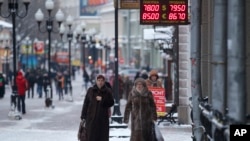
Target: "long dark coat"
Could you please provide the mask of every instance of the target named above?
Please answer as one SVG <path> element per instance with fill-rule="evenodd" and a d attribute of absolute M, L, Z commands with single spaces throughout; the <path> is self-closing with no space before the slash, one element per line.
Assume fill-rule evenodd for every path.
<path fill-rule="evenodd" d="M 81 118 L 86 120 L 87 138 L 89 139 L 86 141 L 109 141 L 109 114 L 108 109 L 112 106 L 114 105 L 114 99 L 112 95 L 111 90 L 104 85 L 101 89 L 98 88 L 96 84 L 94 86 L 89 88 L 85 97 L 82 109 Z M 96 96 L 102 96 L 102 99 L 99 103 L 96 99 Z"/>
<path fill-rule="evenodd" d="M 128 124 L 130 114 L 131 112 L 131 136 L 130 141 L 154 141 L 154 137 L 152 127 L 153 121 L 157 119 L 156 108 L 152 93 L 145 87 L 143 91 L 140 94 L 134 87 L 132 90 L 129 95 L 129 96 L 125 109 L 124 118 L 124 122 Z"/>

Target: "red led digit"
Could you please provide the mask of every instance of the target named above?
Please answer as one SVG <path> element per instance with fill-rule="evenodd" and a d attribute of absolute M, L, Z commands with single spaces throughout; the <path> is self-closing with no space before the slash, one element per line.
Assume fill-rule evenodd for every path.
<path fill-rule="evenodd" d="M 142 19 L 147 20 L 158 20 L 159 18 L 159 13 L 143 13 L 142 18 Z"/>
<path fill-rule="evenodd" d="M 174 12 L 178 12 L 179 11 L 184 12 L 186 9 L 186 5 L 173 4 L 171 5 L 170 6 L 170 10 Z"/>
<path fill-rule="evenodd" d="M 159 11 L 159 5 L 154 4 L 150 5 L 152 4 L 145 4 L 144 6 L 144 10 L 147 11 Z"/>
<path fill-rule="evenodd" d="M 177 20 L 178 19 L 177 14 L 178 13 L 169 13 L 169 17 L 168 15 L 169 18 L 167 19 L 172 20 Z"/>
<path fill-rule="evenodd" d="M 184 20 L 185 20 L 186 16 L 186 14 L 184 13 L 178 13 L 178 15 L 179 19 Z"/>
<path fill-rule="evenodd" d="M 178 7 L 179 11 L 180 11 L 184 12 L 186 9 L 186 5 L 178 5 Z"/>

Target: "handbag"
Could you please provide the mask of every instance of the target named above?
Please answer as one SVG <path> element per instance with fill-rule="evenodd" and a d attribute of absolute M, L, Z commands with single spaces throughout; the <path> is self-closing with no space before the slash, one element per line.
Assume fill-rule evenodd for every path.
<path fill-rule="evenodd" d="M 87 123 L 85 121 L 81 121 L 79 126 L 78 135 L 78 140 L 81 141 L 87 141 L 87 134 L 85 124 Z"/>
<path fill-rule="evenodd" d="M 155 140 L 158 141 L 164 141 L 163 135 L 162 134 L 156 122 L 153 123 L 153 128 L 154 130 L 153 131 L 155 136 Z"/>

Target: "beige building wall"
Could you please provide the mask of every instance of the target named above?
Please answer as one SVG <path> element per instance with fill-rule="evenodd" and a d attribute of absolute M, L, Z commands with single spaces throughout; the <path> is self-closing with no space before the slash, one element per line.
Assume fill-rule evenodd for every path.
<path fill-rule="evenodd" d="M 191 63 L 189 57 L 190 59 L 190 28 L 187 24 L 187 26 L 179 26 L 179 98 L 178 117 L 178 122 L 181 124 L 185 124 L 190 123 L 190 111 L 189 102 L 190 104 L 189 98 L 191 95 L 191 81 L 190 83 L 191 77 Z"/>

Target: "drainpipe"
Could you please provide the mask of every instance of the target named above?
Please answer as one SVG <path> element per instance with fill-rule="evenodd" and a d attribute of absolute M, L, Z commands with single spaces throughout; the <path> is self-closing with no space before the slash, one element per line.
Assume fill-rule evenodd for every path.
<path fill-rule="evenodd" d="M 201 0 L 191 0 L 191 86 L 192 100 L 193 110 L 192 108 L 193 120 L 193 131 L 194 137 L 196 141 L 201 141 L 202 139 L 203 128 L 201 124 L 200 115 L 201 112 L 199 108 L 199 99 L 201 96 L 201 67 L 200 69 L 201 64 L 200 60 L 201 56 L 201 24 L 200 26 L 201 20 Z"/>
<path fill-rule="evenodd" d="M 228 89 L 228 95 L 227 99 L 228 105 L 228 116 L 230 120 L 230 123 L 246 123 L 246 67 L 246 58 L 245 54 L 246 50 L 245 27 L 245 1 L 242 1 L 228 0 L 228 37 L 227 44 L 228 48 L 227 49 L 228 53 L 227 58 L 228 64 L 227 71 L 228 75 L 227 77 L 228 81 L 227 85 Z"/>
<path fill-rule="evenodd" d="M 225 0 L 217 0 L 215 1 L 214 2 L 214 15 L 213 36 L 212 57 L 212 97 L 213 113 L 215 117 L 216 115 L 216 119 L 222 120 L 222 117 L 225 116 L 226 102 L 226 58 L 227 52 L 226 48 L 227 28 L 224 23 L 228 22 L 227 21 L 227 1 Z M 212 124 L 212 136 L 215 137 L 215 135 L 216 125 Z"/>
<path fill-rule="evenodd" d="M 130 39 L 131 33 L 131 20 L 130 22 L 131 16 L 131 10 L 128 10 L 127 23 L 127 31 L 128 29 L 127 39 L 128 43 L 127 41 L 127 65 L 130 66 L 131 54 L 132 52 L 131 49 L 132 51 L 131 47 L 132 49 L 131 42 L 131 37 Z"/>

